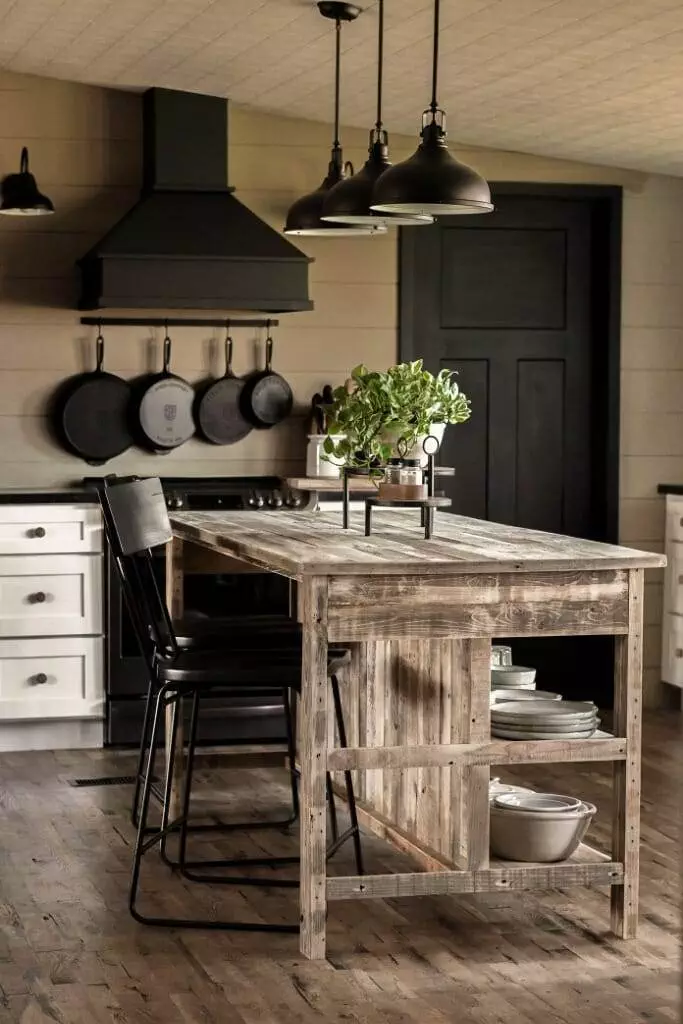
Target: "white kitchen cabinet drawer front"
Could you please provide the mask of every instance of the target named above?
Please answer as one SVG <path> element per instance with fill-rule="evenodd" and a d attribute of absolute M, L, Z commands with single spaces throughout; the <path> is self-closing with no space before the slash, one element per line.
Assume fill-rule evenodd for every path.
<path fill-rule="evenodd" d="M 662 659 L 662 677 L 663 681 L 683 689 L 683 617 L 668 613 L 664 615 L 663 630 Z"/>
<path fill-rule="evenodd" d="M 672 612 L 683 616 L 683 544 L 666 543 L 667 566 L 665 571 L 664 612 Z"/>
<path fill-rule="evenodd" d="M 25 640 L 0 640 L 0 720 L 52 719 L 57 718 L 101 718 L 103 714 L 103 641 L 99 638 L 84 638 L 75 637 Z"/>
<path fill-rule="evenodd" d="M 0 554 L 91 553 L 101 552 L 103 548 L 103 538 L 101 514 L 98 506 L 44 505 L 2 505 L 0 509 Z"/>
<path fill-rule="evenodd" d="M 102 634 L 102 558 L 96 555 L 47 555 L 42 557 L 28 557 L 10 556 L 0 557 L 0 637 L 52 636 Z"/>
<path fill-rule="evenodd" d="M 666 503 L 666 535 L 667 541 L 679 542 L 683 543 L 683 498 L 676 496 L 668 496 Z"/>

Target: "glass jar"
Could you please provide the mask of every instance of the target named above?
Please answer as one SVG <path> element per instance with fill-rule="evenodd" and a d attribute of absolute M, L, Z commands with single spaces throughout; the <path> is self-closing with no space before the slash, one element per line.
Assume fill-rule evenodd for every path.
<path fill-rule="evenodd" d="M 403 462 L 400 458 L 390 458 L 387 462 L 384 472 L 384 482 L 388 484 L 397 485 L 401 484 L 401 474 Z"/>
<path fill-rule="evenodd" d="M 400 468 L 400 482 L 403 486 L 416 487 L 420 487 L 423 483 L 423 472 L 421 468 L 419 459 L 403 459 Z"/>
<path fill-rule="evenodd" d="M 494 645 L 491 649 L 491 667 L 512 666 L 512 647 L 505 645 Z"/>

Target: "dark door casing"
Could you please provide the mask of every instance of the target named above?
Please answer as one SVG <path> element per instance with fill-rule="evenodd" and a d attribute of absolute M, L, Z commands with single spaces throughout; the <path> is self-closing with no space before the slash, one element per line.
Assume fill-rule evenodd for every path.
<path fill-rule="evenodd" d="M 472 400 L 472 419 L 446 431 L 440 461 L 456 468 L 456 476 L 443 482 L 455 513 L 537 529 L 616 542 L 618 523 L 618 449 L 620 189 L 528 186 L 500 186 L 494 189 L 496 209 L 492 215 L 443 218 L 431 228 L 401 232 L 401 359 L 423 358 L 428 369 L 448 368 L 458 372 L 460 385 Z M 512 641 L 516 660 L 537 666 L 542 688 L 594 699 L 604 707 L 612 704 L 611 641 L 597 638 Z"/>

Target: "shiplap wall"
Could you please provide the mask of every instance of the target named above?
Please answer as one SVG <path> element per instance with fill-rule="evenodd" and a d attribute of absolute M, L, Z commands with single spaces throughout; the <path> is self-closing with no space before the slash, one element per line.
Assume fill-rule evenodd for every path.
<path fill-rule="evenodd" d="M 58 486 L 93 471 L 55 447 L 46 428 L 45 407 L 52 389 L 66 376 L 92 366 L 93 334 L 80 326 L 74 306 L 78 288 L 73 263 L 134 203 L 140 180 L 140 100 L 136 95 L 42 78 L 0 72 L 0 175 L 16 169 L 22 144 L 29 145 L 33 172 L 58 209 L 54 218 L 0 219 L 0 486 Z M 460 155 L 492 180 L 620 184 L 624 186 L 623 395 L 622 539 L 629 543 L 662 547 L 662 509 L 654 488 L 662 478 L 683 480 L 683 290 L 677 287 L 683 265 L 683 182 L 505 152 L 460 149 Z M 299 239 L 297 244 L 315 259 L 310 272 L 315 311 L 287 316 L 275 336 L 275 366 L 293 385 L 299 413 L 324 383 L 339 383 L 356 362 L 385 367 L 397 357 L 397 256 L 395 235 L 372 239 Z M 290 203 L 324 177 L 331 136 L 327 126 L 230 108 L 230 178 L 241 200 L 278 228 Z M 233 448 L 216 448 L 193 441 L 167 456 L 157 457 L 134 450 L 107 465 L 111 472 L 186 475 L 298 472 L 302 467 L 304 436 L 300 416 L 271 431 L 255 432 Z M 116 329 L 106 335 L 106 364 L 112 371 L 131 376 L 159 367 L 161 336 L 141 329 Z M 220 337 L 190 329 L 173 334 L 173 368 L 193 381 L 220 370 Z M 646 665 L 649 703 L 659 701 L 658 634 L 662 583 L 648 584 Z M 262 357 L 261 341 L 253 332 L 235 331 L 237 372 L 248 372 Z M 364 158 L 367 134 L 356 130 L 344 132 L 345 154 L 358 165 Z M 392 137 L 392 153 L 396 160 L 412 151 L 415 139 Z"/>

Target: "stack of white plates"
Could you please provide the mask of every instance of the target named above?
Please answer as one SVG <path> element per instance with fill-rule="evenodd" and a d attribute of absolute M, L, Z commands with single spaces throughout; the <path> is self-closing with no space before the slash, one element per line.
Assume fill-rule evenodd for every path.
<path fill-rule="evenodd" d="M 491 669 L 491 689 L 509 689 L 514 688 L 535 689 L 536 669 L 523 666 L 511 665 L 494 665 Z"/>
<path fill-rule="evenodd" d="M 491 707 L 491 735 L 497 738 L 512 740 L 545 740 L 586 739 L 591 737 L 599 727 L 598 708 L 591 702 L 578 702 L 533 699 L 496 703 Z"/>
<path fill-rule="evenodd" d="M 515 701 L 527 700 L 537 700 L 562 701 L 561 695 L 551 692 L 516 687 L 512 688 L 492 689 L 490 696 L 490 704 Z"/>

